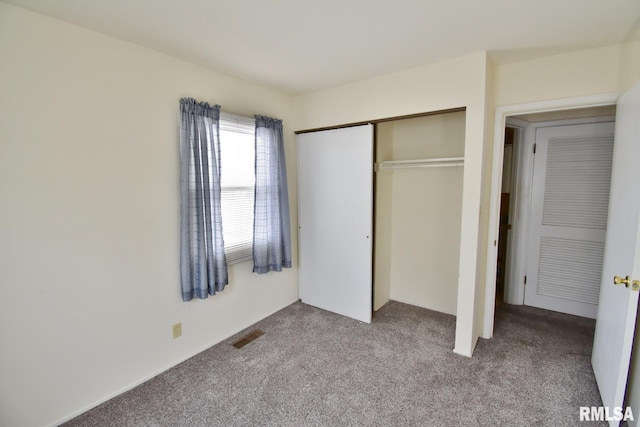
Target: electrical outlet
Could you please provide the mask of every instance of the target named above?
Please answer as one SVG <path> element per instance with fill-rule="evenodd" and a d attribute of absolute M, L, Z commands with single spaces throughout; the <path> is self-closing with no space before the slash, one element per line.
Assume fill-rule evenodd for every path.
<path fill-rule="evenodd" d="M 180 337 L 182 334 L 182 326 L 181 322 L 180 322 L 173 325 L 172 330 L 173 337 L 174 339 Z"/>

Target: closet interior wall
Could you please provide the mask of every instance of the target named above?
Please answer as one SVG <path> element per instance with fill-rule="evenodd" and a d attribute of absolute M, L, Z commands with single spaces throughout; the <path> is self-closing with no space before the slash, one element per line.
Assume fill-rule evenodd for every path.
<path fill-rule="evenodd" d="M 456 315 L 460 240 L 463 178 L 464 166 L 440 165 L 433 167 L 405 167 L 394 169 L 381 168 L 382 162 L 424 159 L 459 158 L 464 157 L 465 111 L 385 122 L 376 124 L 376 152 L 375 225 L 374 310 L 378 309 L 391 299 L 445 313 Z"/>

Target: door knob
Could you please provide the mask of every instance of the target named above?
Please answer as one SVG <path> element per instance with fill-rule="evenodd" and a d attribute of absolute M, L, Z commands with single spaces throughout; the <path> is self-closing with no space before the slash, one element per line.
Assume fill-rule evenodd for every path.
<path fill-rule="evenodd" d="M 613 280 L 615 285 L 618 285 L 623 284 L 628 288 L 631 282 L 631 280 L 630 276 L 626 276 L 626 278 L 623 278 L 619 276 L 614 276 L 614 278 Z"/>

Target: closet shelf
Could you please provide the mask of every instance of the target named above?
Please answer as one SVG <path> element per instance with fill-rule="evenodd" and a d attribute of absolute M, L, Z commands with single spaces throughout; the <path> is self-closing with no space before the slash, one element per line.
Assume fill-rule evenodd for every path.
<path fill-rule="evenodd" d="M 407 160 L 385 161 L 378 163 L 378 167 L 377 170 L 398 169 L 403 168 L 421 168 L 444 167 L 464 166 L 464 157 L 452 157 L 450 158 L 439 158 L 421 159 Z"/>

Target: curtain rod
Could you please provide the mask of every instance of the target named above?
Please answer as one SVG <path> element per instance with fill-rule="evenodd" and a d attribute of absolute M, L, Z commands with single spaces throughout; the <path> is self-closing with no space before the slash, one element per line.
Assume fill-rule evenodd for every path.
<path fill-rule="evenodd" d="M 456 108 L 448 109 L 412 114 L 408 115 L 397 116 L 386 118 L 351 123 L 333 126 L 309 129 L 294 131 L 295 135 L 313 132 L 345 128 L 370 124 L 374 124 L 392 121 L 416 118 L 431 116 L 436 115 L 466 111 L 466 107 L 460 107 Z"/>

